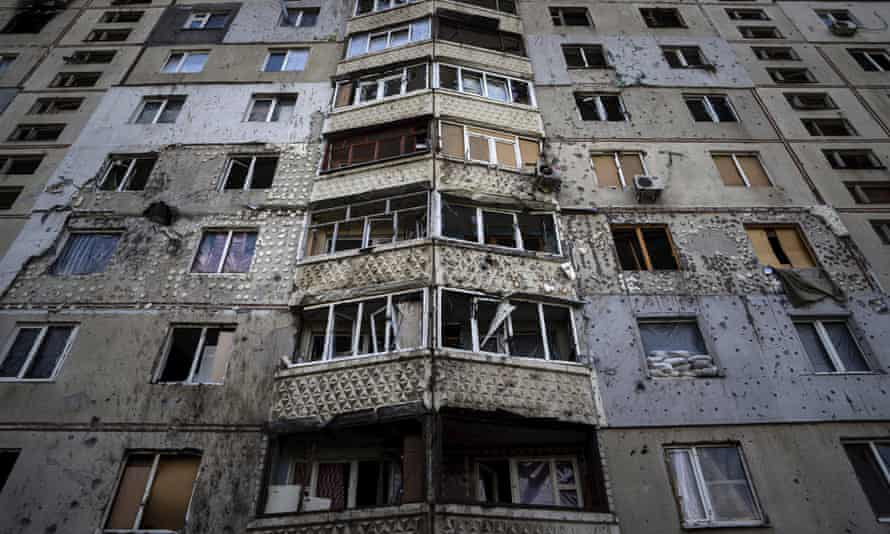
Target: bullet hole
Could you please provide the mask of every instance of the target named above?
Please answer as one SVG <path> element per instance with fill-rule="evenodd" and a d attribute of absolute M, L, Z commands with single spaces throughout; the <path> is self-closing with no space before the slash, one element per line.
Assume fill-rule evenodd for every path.
<path fill-rule="evenodd" d="M 91 481 L 91 488 L 94 490 L 98 488 L 101 484 L 102 483 L 101 479 L 95 478 Z"/>
<path fill-rule="evenodd" d="M 649 452 L 648 447 L 648 446 L 644 444 L 640 452 L 641 455 L 644 455 L 648 453 Z"/>
<path fill-rule="evenodd" d="M 31 521 L 29 517 L 24 517 L 19 520 L 20 525 L 25 526 L 26 526 L 30 525 Z"/>
<path fill-rule="evenodd" d="M 75 509 L 79 507 L 79 501 L 75 500 L 74 500 L 69 503 L 69 508 L 71 509 Z"/>
<path fill-rule="evenodd" d="M 646 389 L 645 385 L 642 380 L 637 380 L 635 386 L 635 391 L 638 392 L 642 392 Z"/>
<path fill-rule="evenodd" d="M 45 529 L 45 532 L 48 534 L 52 534 L 56 532 L 57 530 L 57 526 L 56 524 L 52 524 Z"/>
<path fill-rule="evenodd" d="M 84 445 L 91 448 L 95 446 L 98 440 L 96 437 L 92 437 L 84 440 Z"/>

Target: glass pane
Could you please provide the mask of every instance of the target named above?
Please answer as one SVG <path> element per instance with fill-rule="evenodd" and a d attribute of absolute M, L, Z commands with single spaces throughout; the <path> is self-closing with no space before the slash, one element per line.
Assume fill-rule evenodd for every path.
<path fill-rule="evenodd" d="M 309 244 L 307 248 L 309 256 L 332 253 L 331 249 L 333 238 L 334 225 L 325 225 L 310 229 Z"/>
<path fill-rule="evenodd" d="M 512 333 L 510 348 L 511 354 L 524 357 L 541 358 L 546 358 L 543 336 L 541 330 L 537 304 L 525 302 L 511 302 L 517 308 L 511 313 Z"/>
<path fill-rule="evenodd" d="M 710 98 L 711 104 L 720 122 L 735 122 L 736 120 L 735 116 L 729 103 L 728 99 L 719 97 L 717 98 Z"/>
<path fill-rule="evenodd" d="M 401 89 L 402 81 L 401 76 L 397 78 L 391 78 L 384 80 L 383 85 L 383 97 L 395 96 L 401 94 Z"/>
<path fill-rule="evenodd" d="M 514 80 L 510 84 L 512 92 L 511 98 L 513 103 L 528 105 L 531 105 L 531 98 L 529 84 L 525 82 L 521 82 Z"/>
<path fill-rule="evenodd" d="M 57 275 L 77 275 L 97 273 L 104 271 L 114 252 L 120 237 L 118 234 L 106 234 L 72 234 L 66 243 L 62 252 L 53 265 L 52 272 Z"/>
<path fill-rule="evenodd" d="M 479 475 L 476 496 L 478 501 L 492 504 L 507 503 L 512 503 L 512 493 L 510 479 L 509 460 L 485 460 L 477 462 L 477 467 Z"/>
<path fill-rule="evenodd" d="M 556 470 L 557 483 L 561 485 L 572 485 L 576 483 L 574 468 L 573 464 L 570 462 L 556 462 Z"/>
<path fill-rule="evenodd" d="M 144 190 L 149 178 L 155 163 L 155 158 L 139 158 L 133 167 L 128 182 L 125 187 L 125 190 L 134 191 Z"/>
<path fill-rule="evenodd" d="M 211 14 L 207 23 L 205 27 L 208 29 L 216 29 L 223 28 L 227 19 L 227 15 L 223 13 L 224 14 Z"/>
<path fill-rule="evenodd" d="M 515 248 L 516 246 L 514 219 L 513 214 L 487 211 L 483 211 L 483 227 L 484 243 L 489 244 Z"/>
<path fill-rule="evenodd" d="M 426 209 L 417 209 L 398 212 L 397 216 L 396 241 L 403 241 L 413 239 L 418 239 L 426 237 L 427 223 Z"/>
<path fill-rule="evenodd" d="M 439 65 L 439 84 L 441 88 L 455 90 L 459 90 L 458 74 L 458 70 L 454 67 L 443 65 Z"/>
<path fill-rule="evenodd" d="M 352 57 L 363 54 L 367 51 L 369 44 L 369 38 L 368 34 L 360 34 L 351 37 L 347 54 L 347 57 Z"/>
<path fill-rule="evenodd" d="M 269 115 L 269 111 L 272 107 L 273 103 L 273 99 L 259 99 L 255 100 L 248 118 L 248 121 L 254 121 L 265 122 Z"/>
<path fill-rule="evenodd" d="M 544 313 L 545 325 L 550 356 L 550 360 L 571 361 L 575 361 L 576 357 L 575 340 L 571 320 L 571 311 L 566 307 L 543 305 Z"/>
<path fill-rule="evenodd" d="M 507 354 L 507 332 L 506 328 L 510 307 L 509 303 L 479 299 L 476 306 L 476 315 L 478 327 L 479 345 L 481 351 Z"/>
<path fill-rule="evenodd" d="M 406 90 L 409 92 L 424 89 L 427 87 L 426 77 L 427 69 L 425 64 L 407 68 L 407 77 Z"/>
<path fill-rule="evenodd" d="M 304 70 L 308 57 L 308 50 L 292 50 L 287 53 L 286 64 L 285 62 L 284 70 L 288 71 L 300 71 Z"/>
<path fill-rule="evenodd" d="M 169 99 L 167 103 L 160 115 L 157 122 L 160 123 L 174 123 L 183 105 L 183 101 L 176 99 Z"/>
<path fill-rule="evenodd" d="M 601 99 L 603 106 L 606 112 L 606 120 L 611 121 L 624 121 L 624 116 L 618 96 L 602 96 Z"/>
<path fill-rule="evenodd" d="M 483 80 L 481 74 L 469 71 L 462 71 L 463 92 L 483 96 Z"/>
<path fill-rule="evenodd" d="M 654 351 L 685 351 L 694 354 L 707 354 L 707 349 L 696 322 L 643 322 L 639 326 L 644 348 L 648 354 Z"/>
<path fill-rule="evenodd" d="M 270 120 L 273 121 L 277 121 L 289 118 L 291 115 L 295 106 L 296 98 L 291 96 L 286 97 L 279 97 Z"/>
<path fill-rule="evenodd" d="M 469 153 L 470 159 L 475 161 L 490 162 L 489 142 L 487 138 L 472 135 L 468 136 L 469 144 Z"/>
<path fill-rule="evenodd" d="M 145 492 L 153 463 L 153 455 L 132 455 L 128 457 L 124 472 L 119 483 L 112 509 L 106 524 L 106 529 L 134 529 L 135 523 L 140 504 Z"/>
<path fill-rule="evenodd" d="M 443 199 L 442 204 L 443 219 L 442 222 L 442 231 L 444 236 L 457 239 L 474 242 L 478 242 L 477 227 L 477 208 L 453 204 Z"/>
<path fill-rule="evenodd" d="M 514 168 L 518 168 L 516 156 L 516 145 L 511 142 L 496 141 L 495 144 L 496 155 L 498 164 L 504 167 Z"/>
<path fill-rule="evenodd" d="M 506 79 L 491 76 L 487 76 L 487 94 L 488 98 L 494 99 L 499 101 L 506 102 L 507 100 L 508 85 Z"/>
<path fill-rule="evenodd" d="M 443 291 L 442 296 L 442 308 L 440 312 L 440 319 L 442 327 L 442 338 L 440 342 L 442 346 L 468 350 L 473 350 L 471 327 L 471 318 L 472 298 L 469 294 L 449 291 Z"/>
<path fill-rule="evenodd" d="M 233 158 L 230 162 L 228 175 L 223 189 L 243 189 L 246 183 L 251 162 L 251 158 Z"/>
<path fill-rule="evenodd" d="M 378 84 L 375 80 L 374 82 L 368 82 L 360 84 L 359 89 L 358 96 L 359 102 L 365 102 L 372 101 L 377 99 L 378 88 Z"/>
<path fill-rule="evenodd" d="M 40 333 L 40 328 L 20 328 L 9 351 L 0 366 L 0 377 L 16 377 L 19 373 Z"/>
<path fill-rule="evenodd" d="M 844 447 L 852 464 L 857 477 L 877 517 L 890 517 L 890 484 L 884 475 L 868 443 L 855 443 L 853 444 L 845 444 Z M 886 458 L 886 446 L 882 446 L 882 458 Z"/>
<path fill-rule="evenodd" d="M 391 349 L 399 350 L 419 347 L 423 345 L 422 338 L 423 302 L 421 293 L 417 292 L 394 296 L 392 300 L 393 311 Z"/>
<path fill-rule="evenodd" d="M 696 481 L 689 451 L 684 449 L 673 449 L 668 452 L 668 457 L 674 484 L 679 498 L 684 521 L 699 521 L 705 519 L 704 508 Z"/>
<path fill-rule="evenodd" d="M 266 65 L 265 70 L 267 72 L 278 72 L 282 70 L 284 63 L 286 55 L 284 52 L 274 52 L 269 55 Z"/>
<path fill-rule="evenodd" d="M 337 235 L 334 250 L 336 252 L 361 248 L 363 245 L 364 219 L 358 219 L 338 224 Z"/>
<path fill-rule="evenodd" d="M 368 47 L 370 52 L 374 52 L 384 50 L 387 46 L 387 37 L 386 33 L 381 35 L 377 35 L 370 38 L 369 47 Z"/>
<path fill-rule="evenodd" d="M 208 53 L 191 53 L 186 55 L 185 60 L 180 69 L 180 72 L 185 73 L 194 73 L 201 72 L 208 56 Z"/>
<path fill-rule="evenodd" d="M 185 526 L 187 512 L 195 479 L 197 475 L 200 460 L 198 456 L 176 455 L 161 455 L 148 499 L 143 512 L 140 528 L 145 529 L 170 530 L 175 531 L 181 529 Z"/>
<path fill-rule="evenodd" d="M 170 55 L 167 61 L 162 68 L 161 73 L 175 73 L 183 57 L 183 53 L 175 53 Z"/>
<path fill-rule="evenodd" d="M 333 357 L 351 356 L 353 338 L 357 324 L 358 314 L 358 303 L 348 303 L 334 306 L 334 322 Z"/>
<path fill-rule="evenodd" d="M 128 158 L 124 159 L 114 159 L 110 163 L 105 178 L 100 186 L 100 190 L 111 191 L 117 190 L 121 185 L 125 179 L 132 160 Z"/>
<path fill-rule="evenodd" d="M 32 361 L 30 368 L 25 375 L 25 378 L 34 379 L 46 379 L 51 377 L 59 359 L 64 351 L 73 328 L 66 326 L 53 326 L 48 328 L 40 347 Z"/>
<path fill-rule="evenodd" d="M 358 350 L 357 354 L 368 354 L 386 352 L 386 343 L 387 313 L 385 297 L 366 301 L 363 302 L 363 308 L 359 336 Z"/>
<path fill-rule="evenodd" d="M 228 273 L 245 273 L 249 271 L 254 253 L 257 236 L 256 232 L 233 232 L 230 247 L 223 268 L 223 272 Z"/>
<path fill-rule="evenodd" d="M 195 373 L 194 382 L 219 384 L 223 383 L 234 339 L 234 330 L 208 329 L 198 368 Z"/>
<path fill-rule="evenodd" d="M 755 520 L 759 519 L 742 461 L 737 447 L 700 447 L 698 452 L 703 477 L 709 494 L 711 507 L 716 520 Z"/>
<path fill-rule="evenodd" d="M 134 122 L 138 124 L 149 124 L 153 122 L 158 112 L 162 105 L 162 101 L 146 101 L 143 106 L 138 116 Z"/>
<path fill-rule="evenodd" d="M 844 371 L 861 372 L 868 371 L 869 369 L 861 353 L 846 324 L 842 322 L 822 322 L 834 348 L 844 367 Z"/>
<path fill-rule="evenodd" d="M 172 331 L 170 346 L 161 376 L 159 378 L 159 382 L 183 382 L 188 380 L 196 352 L 199 345 L 203 329 L 199 327 L 176 327 Z"/>
<path fill-rule="evenodd" d="M 703 99 L 697 98 L 699 99 L 687 99 L 686 103 L 695 121 L 703 122 L 712 120 L 705 106 Z"/>
<path fill-rule="evenodd" d="M 519 484 L 520 504 L 539 505 L 554 505 L 554 497 L 553 482 L 550 470 L 550 463 L 547 461 L 517 461 L 517 472 Z"/>
<path fill-rule="evenodd" d="M 304 311 L 302 318 L 301 343 L 300 346 L 300 357 L 301 361 L 319 361 L 323 359 L 325 347 L 325 339 L 329 310 L 328 306 Z"/>
<path fill-rule="evenodd" d="M 555 254 L 558 253 L 558 246 L 554 224 L 554 218 L 550 215 L 536 215 L 523 213 L 518 215 L 518 222 L 523 244 L 525 250 L 544 252 Z"/>
<path fill-rule="evenodd" d="M 409 42 L 409 30 L 407 29 L 390 32 L 390 47 L 395 47 L 403 45 Z"/>
<path fill-rule="evenodd" d="M 805 349 L 806 354 L 809 358 L 815 372 L 835 372 L 836 369 L 823 345 L 821 340 L 813 323 L 795 323 L 798 335 Z"/>
<path fill-rule="evenodd" d="M 411 40 L 416 42 L 430 38 L 430 19 L 424 19 L 422 20 L 413 22 L 411 26 Z"/>
<path fill-rule="evenodd" d="M 321 463 L 318 467 L 317 496 L 322 498 L 331 500 L 330 510 L 336 511 L 345 509 L 347 502 L 349 483 L 349 475 L 350 465 L 347 463 Z"/>
<path fill-rule="evenodd" d="M 559 495 L 560 499 L 559 506 L 563 506 L 576 508 L 579 507 L 579 502 L 578 495 L 576 490 L 559 490 Z"/>

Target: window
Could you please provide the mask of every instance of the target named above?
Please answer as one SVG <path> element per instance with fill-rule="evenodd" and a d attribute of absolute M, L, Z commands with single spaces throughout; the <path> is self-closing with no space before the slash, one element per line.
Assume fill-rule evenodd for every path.
<path fill-rule="evenodd" d="M 758 260 L 761 264 L 776 268 L 812 268 L 816 266 L 814 259 L 800 231 L 794 227 L 768 226 L 766 227 L 745 227 L 746 231 Z"/>
<path fill-rule="evenodd" d="M 91 42 L 113 42 L 126 41 L 131 33 L 131 29 L 108 29 L 104 30 L 95 30 L 90 32 L 84 41 Z"/>
<path fill-rule="evenodd" d="M 516 170 L 526 170 L 536 168 L 540 153 L 540 149 L 538 140 L 523 138 L 507 133 L 448 123 L 441 123 L 440 137 L 442 142 L 442 151 L 444 155 L 479 163 Z"/>
<path fill-rule="evenodd" d="M 270 51 L 266 60 L 263 70 L 267 72 L 301 71 L 305 69 L 309 55 L 309 49 L 292 49 L 288 50 L 274 50 Z"/>
<path fill-rule="evenodd" d="M 9 175 L 30 175 L 35 173 L 41 164 L 43 157 L 42 155 L 4 155 L 0 154 L 0 174 Z"/>
<path fill-rule="evenodd" d="M 145 98 L 139 111 L 134 120 L 134 124 L 174 124 L 185 102 L 185 97 L 174 96 L 172 97 L 157 97 Z"/>
<path fill-rule="evenodd" d="M 9 479 L 15 464 L 19 456 L 20 450 L 0 449 L 0 491 L 1 493 L 6 483 Z"/>
<path fill-rule="evenodd" d="M 151 154 L 145 155 L 111 155 L 105 165 L 104 172 L 98 189 L 105 191 L 139 191 L 144 190 L 157 159 L 157 155 Z"/>
<path fill-rule="evenodd" d="M 718 375 L 718 369 L 712 356 L 708 354 L 708 350 L 696 320 L 692 318 L 678 318 L 674 319 L 644 319 L 639 321 L 639 329 L 646 358 L 648 374 L 654 378 L 711 378 Z"/>
<path fill-rule="evenodd" d="M 0 54 L 0 75 L 4 74 L 10 67 L 17 57 L 17 55 L 9 54 Z"/>
<path fill-rule="evenodd" d="M 178 531 L 185 527 L 193 488 L 198 474 L 201 457 L 196 453 L 169 453 L 131 452 L 128 456 L 118 483 L 118 487 L 104 530 L 113 532 Z"/>
<path fill-rule="evenodd" d="M 783 37 L 777 28 L 769 26 L 740 26 L 739 29 L 741 36 L 748 39 L 783 39 Z"/>
<path fill-rule="evenodd" d="M 890 521 L 890 442 L 886 441 L 844 442 L 844 448 L 856 475 L 871 506 L 879 521 L 884 522 Z"/>
<path fill-rule="evenodd" d="M 50 87 L 55 88 L 82 87 L 93 87 L 97 83 L 101 76 L 101 72 L 72 72 L 64 73 L 64 72 L 56 75 L 54 79 L 50 82 Z"/>
<path fill-rule="evenodd" d="M 802 119 L 802 122 L 808 133 L 812 136 L 854 136 L 858 135 L 854 128 L 846 119 L 826 118 L 819 118 L 815 119 Z"/>
<path fill-rule="evenodd" d="M 870 370 L 862 354 L 856 341 L 850 332 L 846 321 L 842 319 L 812 319 L 810 320 L 795 320 L 794 324 L 799 338 L 812 365 L 814 372 L 819 373 L 835 373 L 866 372 Z"/>
<path fill-rule="evenodd" d="M 755 153 L 716 153 L 711 155 L 725 186 L 759 187 L 770 187 L 772 184 L 760 160 L 759 156 Z"/>
<path fill-rule="evenodd" d="M 885 244 L 890 245 L 890 220 L 871 220 L 870 223 L 872 227 L 881 240 Z"/>
<path fill-rule="evenodd" d="M 208 51 L 192 51 L 188 52 L 172 52 L 161 69 L 161 73 L 196 73 L 202 71 L 209 55 Z"/>
<path fill-rule="evenodd" d="M 695 96 L 685 95 L 684 98 L 687 106 L 696 122 L 713 122 L 717 123 L 726 122 L 737 122 L 737 117 L 731 105 L 728 97 L 720 95 L 709 95 Z"/>
<path fill-rule="evenodd" d="M 249 272 L 255 250 L 258 232 L 250 230 L 217 230 L 204 232 L 196 255 L 192 264 L 191 272 L 216 274 L 223 273 L 245 273 Z"/>
<path fill-rule="evenodd" d="M 36 115 L 49 114 L 56 114 L 77 111 L 83 102 L 85 98 L 38 98 L 34 105 L 30 109 L 27 113 Z"/>
<path fill-rule="evenodd" d="M 161 383 L 210 384 L 220 384 L 224 382 L 227 368 L 234 342 L 235 326 L 177 326 L 172 328 L 169 338 L 165 361 L 156 382 Z"/>
<path fill-rule="evenodd" d="M 890 204 L 890 185 L 871 182 L 846 182 L 844 184 L 857 203 L 870 204 Z"/>
<path fill-rule="evenodd" d="M 799 61 L 800 59 L 795 50 L 791 47 L 752 47 L 752 50 L 758 59 L 768 61 Z"/>
<path fill-rule="evenodd" d="M 430 18 L 417 20 L 402 26 L 393 27 L 373 32 L 360 33 L 350 36 L 346 57 L 350 58 L 369 53 L 379 52 L 388 49 L 403 46 L 413 42 L 426 40 L 430 38 Z"/>
<path fill-rule="evenodd" d="M 827 110 L 838 109 L 832 98 L 826 93 L 785 93 L 785 98 L 793 109 L 800 110 Z"/>
<path fill-rule="evenodd" d="M 247 115 L 246 121 L 251 122 L 271 122 L 286 121 L 291 118 L 297 99 L 297 95 L 291 94 L 267 94 L 265 95 L 253 95 Z"/>
<path fill-rule="evenodd" d="M 568 456 L 540 457 L 480 458 L 474 462 L 476 485 L 475 497 L 477 501 L 491 505 L 502 504 L 512 504 L 530 506 L 550 506 L 572 508 L 583 508 L 583 502 L 577 458 Z"/>
<path fill-rule="evenodd" d="M 459 2 L 499 11 L 510 14 L 516 14 L 516 0 L 456 0 Z"/>
<path fill-rule="evenodd" d="M 816 79 L 808 69 L 804 68 L 768 68 L 767 71 L 770 76 L 776 83 L 791 84 L 797 84 L 816 83 Z"/>
<path fill-rule="evenodd" d="M 885 167 L 881 161 L 874 152 L 868 149 L 863 149 L 855 150 L 852 149 L 848 150 L 824 150 L 822 151 L 832 168 L 837 169 L 863 170 L 872 169 L 884 169 Z"/>
<path fill-rule="evenodd" d="M 698 445 L 685 447 L 666 447 L 666 454 L 670 473 L 679 504 L 684 527 L 752 525 L 760 525 L 763 519 L 740 449 L 737 445 Z"/>
<path fill-rule="evenodd" d="M 54 141 L 58 139 L 65 127 L 65 124 L 47 124 L 31 125 L 24 124 L 16 126 L 8 140 L 15 142 L 27 142 Z"/>
<path fill-rule="evenodd" d="M 328 208 L 313 210 L 311 214 L 306 256 L 315 256 L 365 248 L 392 243 L 427 238 L 428 192 L 423 192 Z"/>
<path fill-rule="evenodd" d="M 478 352 L 490 352 L 522 357 L 575 362 L 577 354 L 574 321 L 569 307 L 517 300 L 509 300 L 456 290 L 441 290 L 439 311 L 441 333 L 439 337 L 442 347 Z"/>
<path fill-rule="evenodd" d="M 225 27 L 228 17 L 228 12 L 197 12 L 189 15 L 183 27 L 185 29 L 198 30 L 221 29 Z"/>
<path fill-rule="evenodd" d="M 550 7 L 549 12 L 554 26 L 591 26 L 592 24 L 586 8 L 582 7 Z"/>
<path fill-rule="evenodd" d="M 416 0 L 357 0 L 356 5 L 355 14 L 356 16 L 368 13 L 382 11 L 406 5 L 418 1 Z"/>
<path fill-rule="evenodd" d="M 438 84 L 440 88 L 453 90 L 502 102 L 534 106 L 534 97 L 530 82 L 501 75 L 484 72 L 457 66 L 438 64 Z"/>
<path fill-rule="evenodd" d="M 482 244 L 552 254 L 560 254 L 560 248 L 553 213 L 517 212 L 479 207 L 462 203 L 457 199 L 442 198 L 442 236 Z"/>
<path fill-rule="evenodd" d="M 87 51 L 81 50 L 79 51 L 75 51 L 72 55 L 63 57 L 64 61 L 69 64 L 107 64 L 111 62 L 115 56 L 116 52 L 112 50 L 103 50 Z"/>
<path fill-rule="evenodd" d="M 429 151 L 428 126 L 426 121 L 414 123 L 395 125 L 376 130 L 332 136 L 327 143 L 324 170 L 331 170 L 423 153 Z"/>
<path fill-rule="evenodd" d="M 620 265 L 623 271 L 632 271 L 679 270 L 679 264 L 670 235 L 666 227 L 652 226 L 617 226 L 612 228 L 612 235 L 616 248 Z"/>
<path fill-rule="evenodd" d="M 404 95 L 416 91 L 428 88 L 427 64 L 420 64 L 387 71 L 379 74 L 338 82 L 335 91 L 334 108 L 344 107 Z"/>
<path fill-rule="evenodd" d="M 239 156 L 229 158 L 222 183 L 222 190 L 254 190 L 271 188 L 278 162 L 278 155 L 272 156 Z"/>
<path fill-rule="evenodd" d="M 626 187 L 633 183 L 634 176 L 641 175 L 646 175 L 642 154 L 633 152 L 611 152 L 613 153 L 594 154 L 590 157 L 598 187 Z"/>
<path fill-rule="evenodd" d="M 283 25 L 297 27 L 312 27 L 316 25 L 320 12 L 320 8 L 297 8 L 287 7 L 286 12 L 287 16 L 283 20 Z"/>
<path fill-rule="evenodd" d="M 763 9 L 734 8 L 728 8 L 725 10 L 728 17 L 732 20 L 770 20 L 770 18 Z"/>
<path fill-rule="evenodd" d="M 54 379 L 65 355 L 68 351 L 75 329 L 75 325 L 65 324 L 19 324 L 7 344 L 2 362 L 0 362 L 0 380 L 12 381 L 35 380 L 50 380 Z"/>
<path fill-rule="evenodd" d="M 858 22 L 848 10 L 816 10 L 816 14 L 823 22 L 829 28 L 837 22 L 858 24 Z"/>
<path fill-rule="evenodd" d="M 850 49 L 848 51 L 851 55 L 864 70 L 868 72 L 885 72 L 890 71 L 890 54 L 886 51 L 882 49 Z"/>
<path fill-rule="evenodd" d="M 640 12 L 647 26 L 651 28 L 685 28 L 686 26 L 678 10 L 674 8 L 641 8 Z"/>
<path fill-rule="evenodd" d="M 101 23 L 134 23 L 140 20 L 144 13 L 143 11 L 105 11 L 99 21 Z"/>
<path fill-rule="evenodd" d="M 562 48 L 564 57 L 568 68 L 606 68 L 609 66 L 606 58 L 604 49 L 602 45 L 563 45 Z"/>
<path fill-rule="evenodd" d="M 700 48 L 689 46 L 663 46 L 662 51 L 664 56 L 671 68 L 702 68 L 710 66 L 702 54 Z"/>
<path fill-rule="evenodd" d="M 104 272 L 116 249 L 121 236 L 121 233 L 95 232 L 72 232 L 66 241 L 64 247 L 50 269 L 51 274 L 59 276 L 70 275 L 84 275 Z"/>
<path fill-rule="evenodd" d="M 489 26 L 481 26 L 474 24 L 474 20 L 469 17 L 452 17 L 439 15 L 438 20 L 437 37 L 442 40 L 453 42 L 524 57 L 526 55 L 523 36 L 519 34 L 497 30 Z"/>
<path fill-rule="evenodd" d="M 48 11 L 47 10 L 26 10 L 18 11 L 3 28 L 0 33 L 16 34 L 29 33 L 33 34 L 40 33 L 47 23 L 54 18 L 58 11 Z"/>
<path fill-rule="evenodd" d="M 622 122 L 627 121 L 626 112 L 622 102 L 620 96 L 616 94 L 595 94 L 575 93 L 575 100 L 583 121 L 599 121 Z"/>
<path fill-rule="evenodd" d="M 23 190 L 23 187 L 0 187 L 0 210 L 9 210 L 11 209 Z"/>
<path fill-rule="evenodd" d="M 419 290 L 307 308 L 302 313 L 302 324 L 297 361 L 302 362 L 326 361 L 343 357 L 360 356 L 416 349 L 426 346 L 426 327 L 424 319 L 427 307 L 425 290 Z"/>

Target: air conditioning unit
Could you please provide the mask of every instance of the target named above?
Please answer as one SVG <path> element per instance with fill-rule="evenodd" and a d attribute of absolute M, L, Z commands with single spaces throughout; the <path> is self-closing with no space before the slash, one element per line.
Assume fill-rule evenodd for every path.
<path fill-rule="evenodd" d="M 543 160 L 540 160 L 537 167 L 537 175 L 538 179 L 536 184 L 538 188 L 546 192 L 557 192 L 561 190 L 562 180 L 559 176 L 555 168 Z"/>
<path fill-rule="evenodd" d="M 666 186 L 666 181 L 662 178 L 658 176 L 644 175 L 635 175 L 633 179 L 636 192 L 637 201 L 642 203 L 647 202 L 654 202 L 659 196 Z"/>
<path fill-rule="evenodd" d="M 858 27 L 856 23 L 849 21 L 834 21 L 830 26 L 830 30 L 834 35 L 842 37 L 849 37 L 855 35 L 858 29 Z"/>

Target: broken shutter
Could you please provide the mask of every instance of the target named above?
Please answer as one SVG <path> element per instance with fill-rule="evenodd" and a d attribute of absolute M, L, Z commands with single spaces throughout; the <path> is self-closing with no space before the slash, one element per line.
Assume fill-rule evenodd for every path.
<path fill-rule="evenodd" d="M 814 267 L 814 263 L 798 230 L 794 228 L 777 228 L 775 231 L 783 250 L 790 260 L 791 264 L 794 268 L 809 268 Z"/>
<path fill-rule="evenodd" d="M 184 528 L 189 504 L 201 457 L 190 455 L 162 455 L 159 459 L 157 470 L 143 514 L 140 529 L 178 530 Z"/>
<path fill-rule="evenodd" d="M 745 174 L 751 187 L 767 187 L 771 185 L 765 171 L 756 155 L 739 155 L 737 159 Z"/>
<path fill-rule="evenodd" d="M 781 268 L 783 266 L 774 253 L 771 245 L 767 236 L 766 229 L 762 228 L 745 228 L 759 262 L 765 265 Z"/>
<path fill-rule="evenodd" d="M 592 161 L 598 185 L 602 187 L 622 187 L 619 174 L 618 169 L 615 163 L 614 154 L 598 154 L 592 156 Z"/>
<path fill-rule="evenodd" d="M 447 155 L 463 159 L 464 157 L 464 150 L 463 127 L 450 124 L 441 124 L 442 140 L 442 150 Z"/>
<path fill-rule="evenodd" d="M 148 482 L 153 462 L 153 455 L 131 455 L 127 460 L 123 475 L 119 483 L 116 495 L 109 518 L 106 525 L 106 529 L 119 529 L 128 530 L 134 528 L 137 514 Z"/>
<path fill-rule="evenodd" d="M 725 185 L 730 186 L 744 186 L 745 184 L 735 164 L 731 155 L 714 155 L 713 159 L 718 170 Z"/>
<path fill-rule="evenodd" d="M 403 440 L 402 474 L 403 478 L 403 489 L 402 502 L 405 503 L 423 501 L 423 482 L 425 477 L 424 442 L 422 435 L 406 435 Z"/>

